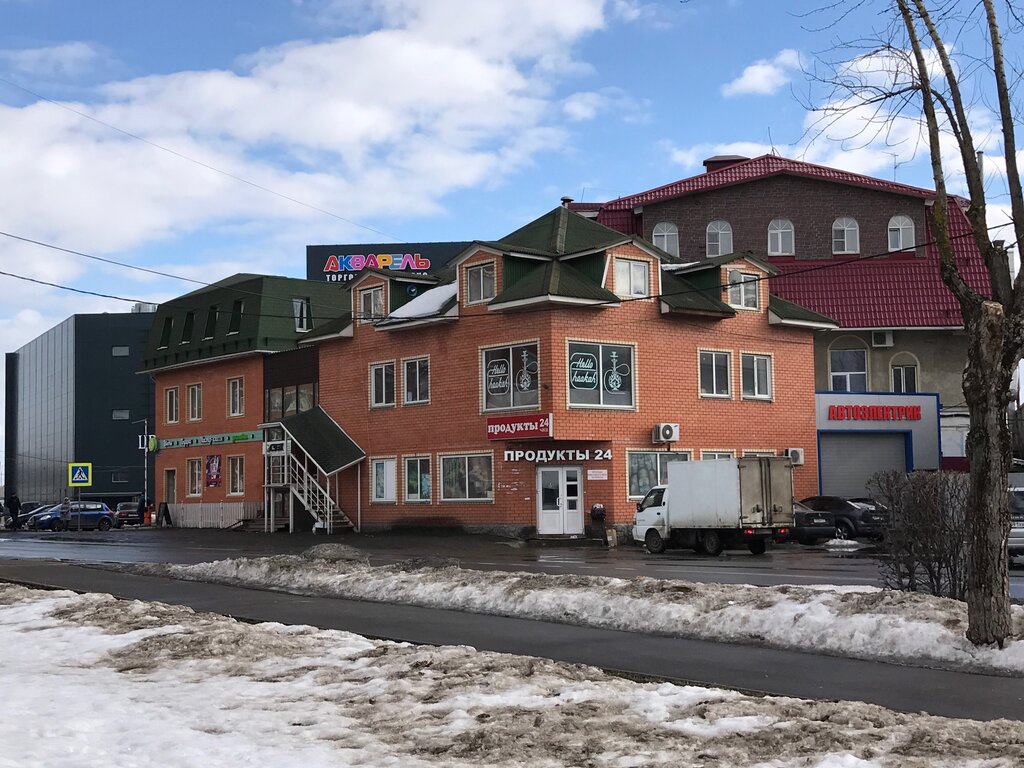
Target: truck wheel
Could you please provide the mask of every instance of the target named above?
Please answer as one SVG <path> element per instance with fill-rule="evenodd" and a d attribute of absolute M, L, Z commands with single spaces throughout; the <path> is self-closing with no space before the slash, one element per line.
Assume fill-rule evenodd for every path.
<path fill-rule="evenodd" d="M 764 555 L 768 546 L 764 539 L 758 539 L 749 542 L 748 547 L 751 553 L 755 555 Z"/>
<path fill-rule="evenodd" d="M 660 554 L 665 551 L 666 545 L 664 540 L 657 530 L 651 529 L 646 533 L 644 543 L 648 552 L 652 554 Z"/>
<path fill-rule="evenodd" d="M 705 531 L 702 538 L 702 546 L 704 553 L 712 557 L 717 557 L 723 552 L 724 546 L 720 536 L 716 531 Z"/>

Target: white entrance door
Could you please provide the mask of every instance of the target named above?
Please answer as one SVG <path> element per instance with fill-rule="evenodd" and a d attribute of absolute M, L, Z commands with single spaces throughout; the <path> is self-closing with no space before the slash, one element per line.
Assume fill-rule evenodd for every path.
<path fill-rule="evenodd" d="M 537 471 L 538 535 L 582 535 L 584 528 L 581 499 L 581 467 L 540 467 Z"/>

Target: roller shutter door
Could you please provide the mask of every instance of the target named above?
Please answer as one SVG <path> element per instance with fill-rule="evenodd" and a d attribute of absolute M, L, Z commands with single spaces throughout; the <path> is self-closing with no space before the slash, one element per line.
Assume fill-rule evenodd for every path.
<path fill-rule="evenodd" d="M 891 470 L 906 472 L 906 435 L 899 433 L 859 433 L 852 432 L 820 434 L 821 495 L 858 496 L 866 495 L 866 482 L 875 472 Z"/>

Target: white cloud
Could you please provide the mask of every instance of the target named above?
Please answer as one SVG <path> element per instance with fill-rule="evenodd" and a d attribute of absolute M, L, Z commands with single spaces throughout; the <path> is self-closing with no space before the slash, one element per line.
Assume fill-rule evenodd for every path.
<path fill-rule="evenodd" d="M 649 101 L 633 99 L 622 88 L 608 87 L 598 91 L 573 93 L 563 102 L 563 111 L 570 120 L 577 121 L 591 120 L 603 113 L 614 113 L 616 117 L 626 122 L 637 123 L 647 119 L 650 106 Z"/>
<path fill-rule="evenodd" d="M 762 59 L 746 67 L 741 75 L 721 88 L 722 94 L 727 97 L 750 94 L 765 95 L 772 95 L 791 81 L 791 73 L 801 67 L 800 53 L 792 49 L 783 49 L 772 60 Z"/>
<path fill-rule="evenodd" d="M 0 50 L 0 69 L 8 69 L 18 74 L 50 78 L 65 78 L 76 77 L 93 69 L 103 56 L 102 49 L 88 43 L 77 41 L 48 47 L 28 49 Z"/>

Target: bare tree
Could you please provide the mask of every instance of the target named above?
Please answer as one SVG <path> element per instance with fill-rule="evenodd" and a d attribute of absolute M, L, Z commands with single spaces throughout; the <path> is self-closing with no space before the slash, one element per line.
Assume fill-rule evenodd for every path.
<path fill-rule="evenodd" d="M 967 597 L 969 620 L 968 639 L 977 645 L 1002 644 L 1011 631 L 1007 545 L 1009 522 L 1007 474 L 1011 457 L 1011 439 L 1006 418 L 1012 378 L 1024 348 L 1024 270 L 1012 277 L 1005 247 L 990 237 L 981 163 L 971 126 L 978 106 L 969 99 L 990 97 L 1005 166 L 1015 242 L 1024 242 L 1024 205 L 1014 132 L 1015 120 L 1012 86 L 1008 81 L 999 14 L 992 0 L 965 3 L 958 0 L 885 0 L 891 22 L 888 39 L 841 70 L 835 70 L 829 84 L 845 92 L 851 100 L 827 110 L 834 116 L 854 103 L 859 109 L 896 104 L 896 111 L 919 107 L 931 161 L 936 196 L 930 211 L 931 232 L 940 255 L 940 276 L 961 307 L 968 344 L 963 390 L 971 421 L 967 444 L 970 472 L 968 536 L 969 550 Z M 969 202 L 966 208 L 971 236 L 987 266 L 988 284 L 982 291 L 969 284 L 957 266 L 951 221 L 943 138 L 954 140 L 965 176 Z M 959 35 L 972 28 L 987 47 L 982 56 L 970 57 Z M 1020 28 L 1021 16 L 1011 0 L 999 7 L 1009 25 Z M 842 5 L 844 15 L 869 8 L 866 0 L 852 0 Z"/>

